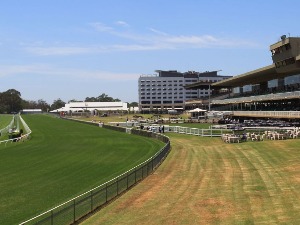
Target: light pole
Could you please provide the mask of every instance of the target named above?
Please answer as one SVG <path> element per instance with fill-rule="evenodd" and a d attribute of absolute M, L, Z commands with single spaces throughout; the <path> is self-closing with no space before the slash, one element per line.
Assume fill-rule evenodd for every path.
<path fill-rule="evenodd" d="M 209 83 L 209 89 L 208 90 L 209 94 L 208 92 L 209 96 L 208 105 L 209 113 L 211 110 L 211 108 L 210 103 L 211 105 L 210 99 L 211 91 L 211 87 Z"/>

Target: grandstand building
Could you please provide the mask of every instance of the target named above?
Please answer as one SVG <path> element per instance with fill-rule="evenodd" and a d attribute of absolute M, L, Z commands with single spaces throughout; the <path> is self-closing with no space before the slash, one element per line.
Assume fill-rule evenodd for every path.
<path fill-rule="evenodd" d="M 169 110 L 177 110 L 182 111 L 187 109 L 186 104 L 189 101 L 195 99 L 200 99 L 207 96 L 211 95 L 211 91 L 208 87 L 203 88 L 199 88 L 195 90 L 186 90 L 184 87 L 187 85 L 198 82 L 207 82 L 212 83 L 224 80 L 232 76 L 223 76 L 217 75 L 217 71 L 205 72 L 201 73 L 201 72 L 190 71 L 182 73 L 175 70 L 166 71 L 158 70 L 155 71 L 159 74 L 151 75 L 141 75 L 138 81 L 139 103 L 139 110 L 142 112 L 161 112 Z"/>
<path fill-rule="evenodd" d="M 211 89 L 217 91 L 225 88 L 230 90 L 230 94 L 218 96 L 217 98 L 212 95 L 209 102 L 212 110 L 231 110 L 234 117 L 256 117 L 265 118 L 300 119 L 300 37 L 287 37 L 283 34 L 280 41 L 270 46 L 273 63 L 272 64 L 234 77 L 211 84 Z M 186 88 L 193 89 L 202 88 L 201 84 L 194 84 Z"/>

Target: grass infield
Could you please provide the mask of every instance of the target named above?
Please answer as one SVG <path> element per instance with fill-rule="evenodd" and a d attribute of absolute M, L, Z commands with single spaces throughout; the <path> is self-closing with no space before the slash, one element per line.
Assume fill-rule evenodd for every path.
<path fill-rule="evenodd" d="M 4 144 L 0 145 L 0 225 L 17 224 L 72 198 L 124 172 L 147 159 L 162 147 L 163 143 L 147 138 L 109 130 L 89 125 L 43 115 L 22 115 L 24 119 L 33 132 L 30 140 L 23 143 L 10 143 L 5 146 Z"/>
<path fill-rule="evenodd" d="M 162 165 L 151 175 L 124 195 L 85 221 L 82 225 L 107 224 L 151 224 L 156 225 L 175 224 L 300 224 L 300 139 L 294 139 L 279 141 L 246 142 L 238 144 L 226 144 L 220 138 L 200 137 L 169 133 L 171 140 L 172 150 Z"/>
<path fill-rule="evenodd" d="M 0 114 L 0 130 L 4 128 L 9 125 L 9 124 L 12 120 L 13 119 L 13 115 L 4 114 Z M 5 133 L 1 133 L 0 137 L 0 141 L 3 140 L 9 139 L 8 138 L 8 137 L 7 133 L 3 134 Z"/>

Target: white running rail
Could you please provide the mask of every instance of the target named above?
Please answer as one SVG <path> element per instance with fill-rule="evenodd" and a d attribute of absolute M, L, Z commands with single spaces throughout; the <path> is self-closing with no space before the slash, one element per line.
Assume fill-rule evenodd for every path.
<path fill-rule="evenodd" d="M 0 144 L 3 143 L 7 144 L 9 142 L 18 142 L 22 140 L 26 140 L 30 137 L 29 136 L 32 132 L 28 125 L 26 123 L 21 116 L 20 114 L 19 117 L 19 118 L 25 130 L 25 134 L 23 134 L 19 137 L 17 138 L 9 139 L 1 141 L 0 140 Z M 11 128 L 13 127 L 14 123 L 14 118 L 16 117 L 14 117 L 10 124 L 5 128 L 4 129 L 8 128 L 7 129 L 7 131 Z M 19 122 L 18 123 L 19 125 Z"/>

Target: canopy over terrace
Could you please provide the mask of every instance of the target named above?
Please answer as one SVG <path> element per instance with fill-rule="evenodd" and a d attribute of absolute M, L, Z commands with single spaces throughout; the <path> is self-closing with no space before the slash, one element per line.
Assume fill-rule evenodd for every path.
<path fill-rule="evenodd" d="M 198 118 L 204 118 L 205 116 L 205 112 L 207 112 L 207 110 L 199 109 L 201 108 L 197 108 L 189 111 L 187 112 L 191 113 L 191 117 Z"/>
<path fill-rule="evenodd" d="M 288 70 L 284 72 L 277 72 L 276 68 L 274 64 L 268 66 L 257 69 L 243 74 L 235 76 L 231 78 L 214 83 L 210 86 L 213 88 L 232 87 L 241 87 L 245 85 L 254 84 L 258 84 L 270 81 L 271 80 L 283 78 L 295 75 L 300 74 L 300 68 L 292 71 Z"/>

